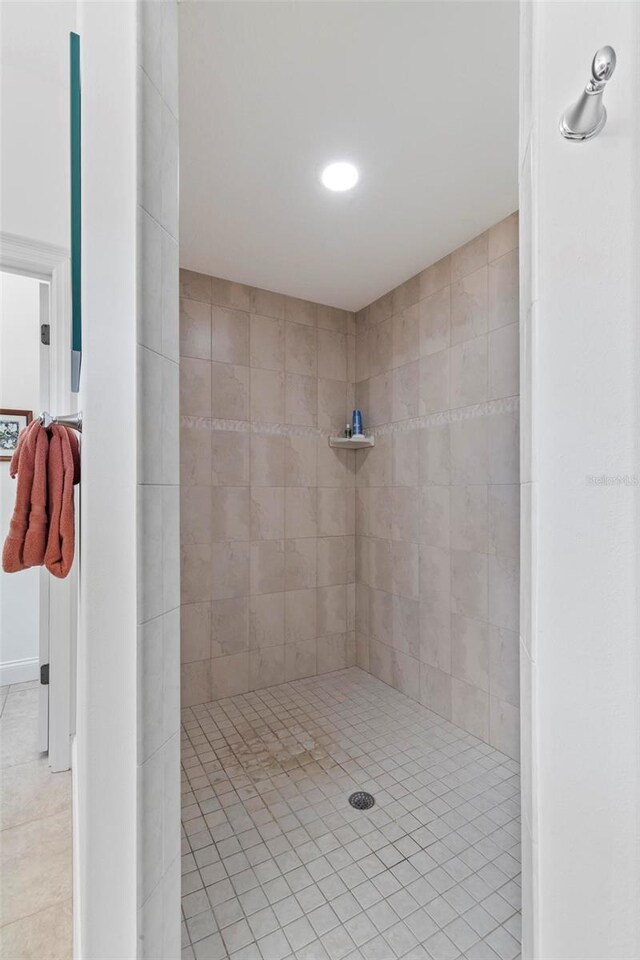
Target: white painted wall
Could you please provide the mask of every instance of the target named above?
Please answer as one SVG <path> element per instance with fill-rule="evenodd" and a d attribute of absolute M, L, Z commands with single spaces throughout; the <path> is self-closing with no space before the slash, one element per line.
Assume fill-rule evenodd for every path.
<path fill-rule="evenodd" d="M 0 408 L 27 409 L 35 413 L 39 412 L 40 401 L 39 280 L 6 273 L 0 273 Z M 35 568 L 10 575 L 0 571 L 0 683 L 17 682 L 36 678 L 38 674 L 39 634 L 39 570 Z M 9 462 L 0 462 L 0 538 L 3 544 L 7 534 L 15 500 L 16 481 L 9 477 Z"/>
<path fill-rule="evenodd" d="M 75 955 L 87 960 L 132 960 L 136 955 L 137 765 L 136 676 L 136 93 L 136 8 L 134 3 L 90 2 L 79 2 L 83 88 L 83 363 L 80 401 L 84 416 L 81 527 L 80 628 L 77 673 L 78 874 L 76 888 L 80 933 Z"/>
<path fill-rule="evenodd" d="M 522 703 L 524 956 L 547 959 L 640 958 L 640 674 L 638 631 L 640 447 L 640 267 L 640 5 L 633 3 L 523 3 L 522 8 L 521 218 L 522 294 Z M 564 141 L 558 131 L 559 117 L 587 80 L 593 52 L 607 42 L 618 52 L 618 68 L 605 94 L 610 119 L 603 133 L 594 141 L 581 144 Z M 630 484 L 593 485 L 589 476 L 634 477 Z"/>
<path fill-rule="evenodd" d="M 0 2 L 0 142 L 2 146 L 2 163 L 0 167 L 0 227 L 2 231 L 64 247 L 68 246 L 69 201 L 68 66 L 69 31 L 76 29 L 76 2 L 16 2 Z"/>

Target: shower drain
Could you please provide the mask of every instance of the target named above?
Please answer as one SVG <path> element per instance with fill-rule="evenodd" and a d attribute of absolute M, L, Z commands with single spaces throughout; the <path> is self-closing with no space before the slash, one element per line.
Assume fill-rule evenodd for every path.
<path fill-rule="evenodd" d="M 350 795 L 348 799 L 351 806 L 358 810 L 367 810 L 374 806 L 375 802 L 374 798 L 370 793 L 363 791 L 356 791 Z"/>

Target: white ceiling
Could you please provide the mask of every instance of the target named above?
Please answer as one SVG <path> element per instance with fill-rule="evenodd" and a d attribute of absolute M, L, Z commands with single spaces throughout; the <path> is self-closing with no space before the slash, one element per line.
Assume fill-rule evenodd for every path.
<path fill-rule="evenodd" d="M 517 208 L 518 52 L 518 3 L 442 0 L 431 2 L 190 2 L 180 4 L 180 74 L 181 266 L 347 309 L 359 309 Z M 339 158 L 357 163 L 362 179 L 350 194 L 330 194 L 318 181 L 322 166 Z"/>

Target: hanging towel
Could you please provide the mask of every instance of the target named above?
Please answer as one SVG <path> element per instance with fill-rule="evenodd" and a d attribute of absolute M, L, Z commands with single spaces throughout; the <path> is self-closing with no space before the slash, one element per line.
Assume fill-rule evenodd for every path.
<path fill-rule="evenodd" d="M 17 446 L 10 463 L 10 474 L 13 479 L 17 476 L 16 501 L 3 551 L 2 563 L 4 572 L 15 572 L 44 563 L 48 527 L 47 508 L 47 466 L 49 439 L 47 432 L 35 419 L 20 434 Z"/>
<path fill-rule="evenodd" d="M 51 437 L 49 445 L 48 476 L 49 531 L 44 561 L 47 569 L 51 574 L 61 579 L 67 576 L 73 562 L 75 537 L 74 522 L 74 497 L 73 486 L 80 481 L 80 463 L 78 437 L 72 429 L 54 423 L 51 427 Z"/>

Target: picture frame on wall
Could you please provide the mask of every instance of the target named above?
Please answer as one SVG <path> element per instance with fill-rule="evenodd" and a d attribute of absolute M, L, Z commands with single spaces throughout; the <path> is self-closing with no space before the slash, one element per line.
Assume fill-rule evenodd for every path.
<path fill-rule="evenodd" d="M 26 427 L 32 420 L 32 412 L 28 410 L 6 409 L 0 409 L 0 461 L 10 461 L 16 448 L 20 431 Z"/>

